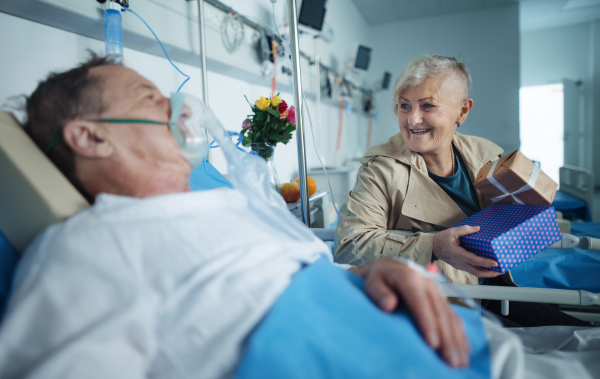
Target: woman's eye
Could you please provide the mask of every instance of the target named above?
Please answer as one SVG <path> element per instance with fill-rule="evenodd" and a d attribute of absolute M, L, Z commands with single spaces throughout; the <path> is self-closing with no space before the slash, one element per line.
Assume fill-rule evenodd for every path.
<path fill-rule="evenodd" d="M 434 107 L 434 105 L 428 103 L 424 103 L 426 104 L 423 104 L 423 106 L 425 109 L 429 109 Z"/>
<path fill-rule="evenodd" d="M 402 104 L 401 103 L 400 108 L 404 110 L 408 110 L 409 109 L 409 105 L 407 104 Z"/>

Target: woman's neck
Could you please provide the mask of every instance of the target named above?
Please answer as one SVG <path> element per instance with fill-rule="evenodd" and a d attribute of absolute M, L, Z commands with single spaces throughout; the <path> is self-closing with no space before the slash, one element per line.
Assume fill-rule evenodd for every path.
<path fill-rule="evenodd" d="M 455 164 L 452 160 L 456 160 L 452 151 L 452 146 L 449 148 L 445 149 L 441 152 L 433 152 L 421 154 L 427 166 L 427 170 L 434 174 L 438 176 L 446 177 L 451 176 L 455 173 Z"/>

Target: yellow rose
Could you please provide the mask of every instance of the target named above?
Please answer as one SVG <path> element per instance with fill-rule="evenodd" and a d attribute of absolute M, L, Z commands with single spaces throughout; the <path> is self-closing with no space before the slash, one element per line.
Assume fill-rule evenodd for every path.
<path fill-rule="evenodd" d="M 263 111 L 270 105 L 271 101 L 268 99 L 262 96 L 259 97 L 261 98 L 257 101 L 255 101 L 255 103 L 258 108 L 258 109 Z"/>
<path fill-rule="evenodd" d="M 271 104 L 276 107 L 277 107 L 282 101 L 279 96 L 278 94 L 277 96 L 273 97 L 271 101 Z"/>

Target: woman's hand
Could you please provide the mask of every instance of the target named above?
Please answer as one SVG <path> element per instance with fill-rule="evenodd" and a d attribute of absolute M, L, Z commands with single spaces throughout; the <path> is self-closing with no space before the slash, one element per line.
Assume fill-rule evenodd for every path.
<path fill-rule="evenodd" d="M 386 312 L 391 312 L 395 310 L 402 298 L 410 310 L 425 340 L 433 349 L 437 350 L 445 361 L 453 367 L 468 366 L 470 347 L 464 331 L 462 321 L 451 308 L 434 281 L 423 276 L 403 263 L 383 258 L 361 267 L 354 267 L 349 270 L 366 280 L 364 288 L 366 293 L 380 309 Z"/>
<path fill-rule="evenodd" d="M 472 234 L 480 230 L 480 226 L 468 226 L 466 225 L 455 228 L 451 228 L 438 233 L 434 236 L 433 245 L 433 252 L 437 258 L 451 265 L 456 268 L 467 272 L 481 278 L 493 278 L 502 274 L 492 271 L 487 268 L 496 267 L 499 265 L 494 260 L 478 256 L 466 250 L 460 246 L 459 237 Z"/>

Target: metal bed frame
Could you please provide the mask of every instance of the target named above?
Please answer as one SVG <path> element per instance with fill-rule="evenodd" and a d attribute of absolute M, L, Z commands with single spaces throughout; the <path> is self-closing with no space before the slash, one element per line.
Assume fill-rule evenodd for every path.
<path fill-rule="evenodd" d="M 600 322 L 600 293 L 594 293 L 583 290 L 542 289 L 538 288 L 493 286 L 481 285 L 464 285 L 454 284 L 453 286 L 469 297 L 480 299 L 501 300 L 501 312 L 504 316 L 509 314 L 509 302 L 513 301 L 558 304 L 569 314 L 585 321 Z M 586 250 L 600 251 L 600 239 L 588 237 L 578 237 L 563 232 L 562 239 L 548 248 L 567 249 L 577 247 Z M 335 236 L 335 229 L 317 228 L 312 228 L 315 235 L 324 241 L 333 241 Z M 450 285 L 442 284 L 442 290 L 446 296 L 457 293 L 450 289 Z M 414 233 L 407 231 L 394 230 L 389 232 L 396 234 L 408 236 Z M 439 232 L 429 232 L 435 234 Z"/>
<path fill-rule="evenodd" d="M 567 165 L 565 165 L 559 169 L 559 190 L 563 192 L 579 199 L 585 202 L 592 213 L 593 211 L 594 189 L 594 177 L 592 171 L 585 169 Z"/>

